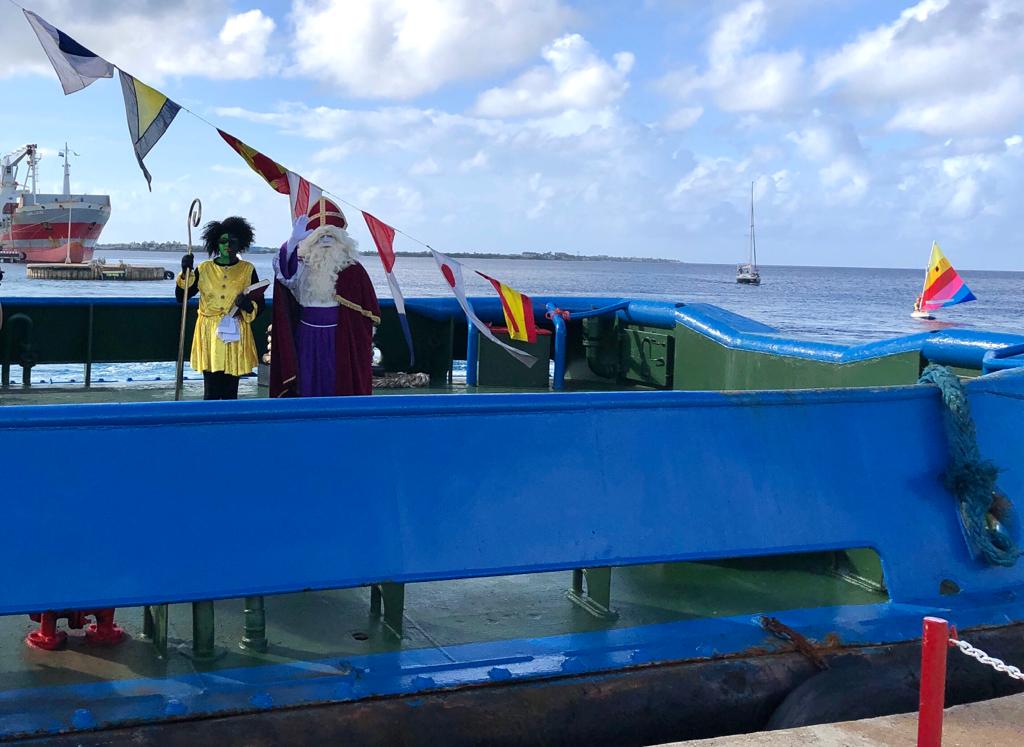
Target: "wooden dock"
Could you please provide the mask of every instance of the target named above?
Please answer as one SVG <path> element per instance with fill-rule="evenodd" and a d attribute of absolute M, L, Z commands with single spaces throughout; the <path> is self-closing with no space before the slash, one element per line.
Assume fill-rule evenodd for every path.
<path fill-rule="evenodd" d="M 27 279 L 58 280 L 107 280 L 143 281 L 164 280 L 174 275 L 162 267 L 127 265 L 122 262 L 117 264 L 106 264 L 101 262 L 77 263 L 44 263 L 28 264 L 26 268 Z"/>

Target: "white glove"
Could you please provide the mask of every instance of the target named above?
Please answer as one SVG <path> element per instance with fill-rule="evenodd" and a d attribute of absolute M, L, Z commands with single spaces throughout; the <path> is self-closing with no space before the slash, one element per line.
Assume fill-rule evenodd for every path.
<path fill-rule="evenodd" d="M 294 252 L 300 242 L 314 232 L 306 228 L 308 219 L 304 214 L 294 220 L 291 236 L 288 241 L 288 255 Z"/>

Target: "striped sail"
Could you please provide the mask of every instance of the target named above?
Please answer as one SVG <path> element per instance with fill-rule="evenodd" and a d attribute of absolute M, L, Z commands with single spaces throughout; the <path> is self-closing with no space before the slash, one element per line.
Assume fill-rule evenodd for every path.
<path fill-rule="evenodd" d="M 925 311 L 931 311 L 969 301 L 977 300 L 976 298 L 942 252 L 937 242 L 933 242 L 923 290 L 919 300 L 919 309 Z"/>

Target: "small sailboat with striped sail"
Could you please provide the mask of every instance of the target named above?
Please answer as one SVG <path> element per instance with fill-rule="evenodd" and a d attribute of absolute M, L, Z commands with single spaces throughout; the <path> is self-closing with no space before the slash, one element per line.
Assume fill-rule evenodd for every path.
<path fill-rule="evenodd" d="M 947 307 L 977 299 L 944 255 L 937 242 L 933 242 L 928 266 L 922 291 L 915 301 L 914 310 L 911 315 L 914 318 L 928 320 L 935 318 L 931 312 Z"/>

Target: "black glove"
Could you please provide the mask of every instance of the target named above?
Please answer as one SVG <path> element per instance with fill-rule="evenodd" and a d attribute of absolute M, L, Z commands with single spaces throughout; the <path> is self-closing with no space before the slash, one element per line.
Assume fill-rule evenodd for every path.
<path fill-rule="evenodd" d="M 245 312 L 251 312 L 254 307 L 253 301 L 244 293 L 239 293 L 234 302 L 239 309 Z"/>
<path fill-rule="evenodd" d="M 181 263 L 182 272 L 193 269 L 194 265 L 194 256 L 191 254 L 187 254 L 182 256 Z"/>

